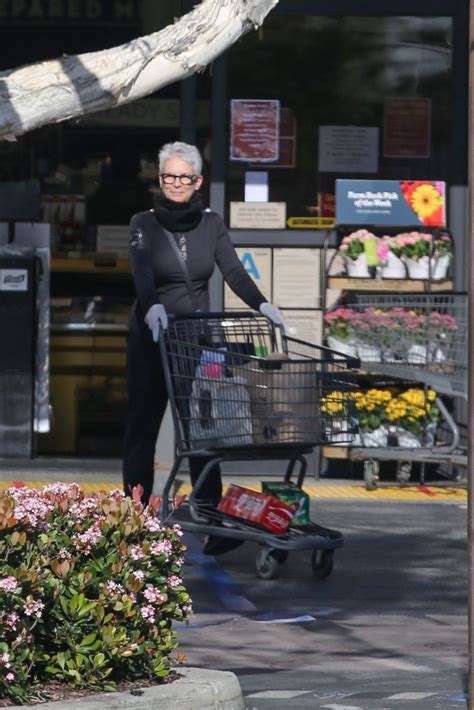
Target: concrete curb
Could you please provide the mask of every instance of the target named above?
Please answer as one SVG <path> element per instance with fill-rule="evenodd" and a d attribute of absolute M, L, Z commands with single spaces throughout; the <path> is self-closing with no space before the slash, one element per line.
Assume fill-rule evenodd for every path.
<path fill-rule="evenodd" d="M 233 672 L 209 670 L 197 668 L 178 668 L 177 671 L 182 677 L 172 683 L 154 687 L 144 687 L 142 696 L 132 695 L 130 691 L 118 693 L 103 693 L 70 701 L 58 701 L 25 706 L 10 706 L 7 710 L 21 710 L 26 707 L 44 710 L 246 710 L 239 682 L 236 676 Z"/>

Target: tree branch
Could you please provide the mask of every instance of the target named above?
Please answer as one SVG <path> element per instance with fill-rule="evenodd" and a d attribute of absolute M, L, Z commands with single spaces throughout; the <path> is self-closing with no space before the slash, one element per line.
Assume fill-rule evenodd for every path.
<path fill-rule="evenodd" d="M 0 73 L 0 140 L 16 140 L 16 137 L 48 123 L 55 123 L 96 111 L 109 109 L 145 96 L 168 84 L 181 80 L 204 68 L 250 29 L 259 27 L 279 0 L 202 0 L 201 4 L 175 23 L 157 32 L 110 49 L 38 63 Z"/>

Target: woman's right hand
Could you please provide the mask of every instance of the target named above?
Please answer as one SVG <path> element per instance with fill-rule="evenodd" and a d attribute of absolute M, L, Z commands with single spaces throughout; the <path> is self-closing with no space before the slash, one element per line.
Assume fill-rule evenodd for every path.
<path fill-rule="evenodd" d="M 151 330 L 153 339 L 154 342 L 158 342 L 159 335 L 161 328 L 166 330 L 168 326 L 168 317 L 164 306 L 160 304 L 154 304 L 148 311 L 145 316 L 145 322 Z"/>

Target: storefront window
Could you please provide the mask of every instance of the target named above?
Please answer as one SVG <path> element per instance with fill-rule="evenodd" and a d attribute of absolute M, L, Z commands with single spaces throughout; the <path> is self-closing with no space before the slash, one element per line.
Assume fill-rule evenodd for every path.
<path fill-rule="evenodd" d="M 452 74 L 452 19 L 447 17 L 353 17 L 281 16 L 268 17 L 259 32 L 248 34 L 229 51 L 228 99 L 276 100 L 280 101 L 280 160 L 273 163 L 227 160 L 226 203 L 244 200 L 245 173 L 249 171 L 268 171 L 269 200 L 286 203 L 288 216 L 331 214 L 335 180 L 340 177 L 359 179 L 447 179 L 451 129 L 450 98 Z"/>

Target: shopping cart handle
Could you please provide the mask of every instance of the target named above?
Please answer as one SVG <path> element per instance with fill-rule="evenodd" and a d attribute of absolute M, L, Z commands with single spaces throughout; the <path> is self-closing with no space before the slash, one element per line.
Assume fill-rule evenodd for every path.
<path fill-rule="evenodd" d="M 255 311 L 248 311 L 216 312 L 197 312 L 174 314 L 168 312 L 168 318 L 170 322 L 178 320 L 199 319 L 204 320 L 227 319 L 238 319 L 243 318 L 247 319 L 252 318 L 262 318 L 263 316 L 259 313 Z"/>

